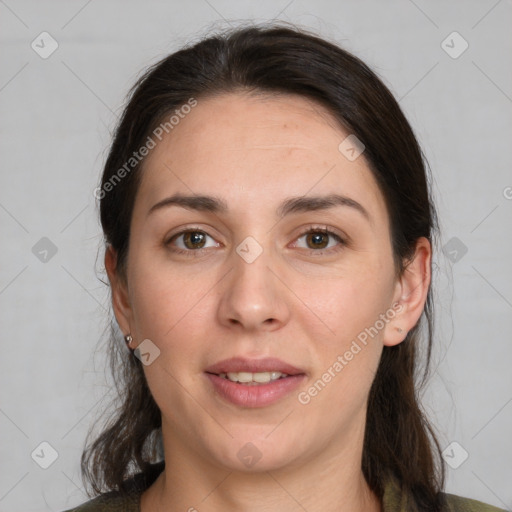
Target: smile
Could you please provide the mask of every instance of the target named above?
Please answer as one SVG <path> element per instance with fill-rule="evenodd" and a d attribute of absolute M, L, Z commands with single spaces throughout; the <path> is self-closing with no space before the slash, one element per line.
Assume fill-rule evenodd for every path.
<path fill-rule="evenodd" d="M 250 408 L 265 407 L 273 404 L 283 399 L 294 392 L 307 376 L 304 374 L 288 375 L 280 372 L 260 372 L 256 373 L 244 372 L 221 374 L 205 373 L 204 374 L 208 380 L 208 385 L 212 387 L 215 395 L 221 399 L 239 407 Z M 258 383 L 257 378 L 266 380 Z M 241 378 L 243 381 L 234 380 Z M 277 378 L 272 379 L 272 375 Z"/>
<path fill-rule="evenodd" d="M 277 371 L 270 372 L 259 372 L 255 373 L 247 372 L 235 372 L 223 373 L 219 374 L 219 377 L 226 378 L 232 382 L 236 382 L 249 385 L 255 385 L 268 383 L 279 379 L 288 376 L 287 374 Z"/>

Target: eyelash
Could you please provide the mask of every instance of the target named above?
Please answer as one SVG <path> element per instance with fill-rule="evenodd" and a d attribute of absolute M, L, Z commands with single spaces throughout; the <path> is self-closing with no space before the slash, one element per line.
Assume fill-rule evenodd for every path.
<path fill-rule="evenodd" d="M 326 249 L 304 249 L 313 255 L 320 256 L 326 253 L 337 252 L 343 249 L 347 245 L 347 241 L 341 236 L 328 228 L 311 225 L 306 228 L 297 236 L 296 241 L 308 234 L 320 233 L 336 239 L 339 245 Z M 187 227 L 187 228 L 171 236 L 165 243 L 166 246 L 170 246 L 172 242 L 181 236 L 187 233 L 200 232 L 213 239 L 209 234 L 199 227 Z M 188 249 L 183 249 L 172 247 L 171 249 L 174 253 L 181 254 L 192 257 L 199 257 L 204 251 L 210 248 Z"/>
<path fill-rule="evenodd" d="M 315 256 L 320 256 L 326 253 L 335 253 L 340 251 L 347 245 L 347 241 L 339 234 L 333 231 L 326 227 L 311 225 L 304 229 L 299 235 L 296 239 L 297 240 L 308 234 L 323 234 L 335 239 L 339 243 L 334 247 L 323 249 L 304 249 L 311 254 Z"/>

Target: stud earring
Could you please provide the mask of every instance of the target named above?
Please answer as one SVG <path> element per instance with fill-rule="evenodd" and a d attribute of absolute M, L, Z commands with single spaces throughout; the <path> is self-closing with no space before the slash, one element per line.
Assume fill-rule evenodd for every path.
<path fill-rule="evenodd" d="M 127 347 L 131 350 L 132 350 L 130 346 L 132 341 L 133 341 L 133 336 L 132 338 L 131 334 L 129 334 L 124 337 Z"/>

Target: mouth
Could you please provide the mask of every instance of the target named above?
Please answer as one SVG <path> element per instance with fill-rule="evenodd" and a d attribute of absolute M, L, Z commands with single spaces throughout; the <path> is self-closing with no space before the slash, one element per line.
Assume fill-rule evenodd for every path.
<path fill-rule="evenodd" d="M 242 379 L 238 382 L 246 382 L 248 378 L 247 376 L 243 377 L 243 374 L 250 374 L 254 375 L 261 374 L 270 374 L 270 379 L 276 379 L 280 377 L 273 375 L 278 373 L 290 376 L 306 373 L 305 371 L 298 368 L 277 358 L 273 358 L 269 357 L 260 359 L 254 359 L 242 357 L 233 357 L 233 358 L 222 360 L 206 368 L 204 372 L 218 375 L 225 374 L 227 377 L 230 374 L 242 374 Z"/>
<path fill-rule="evenodd" d="M 281 399 L 292 392 L 303 380 L 306 376 L 304 371 L 278 359 L 272 358 L 259 359 L 232 358 L 212 365 L 205 370 L 205 374 L 214 389 L 220 397 L 238 406 L 245 407 L 261 407 L 269 405 Z"/>
<path fill-rule="evenodd" d="M 216 374 L 220 377 L 236 383 L 247 385 L 256 385 L 265 384 L 284 378 L 289 377 L 289 375 L 278 371 L 269 371 L 265 372 L 232 372 Z"/>

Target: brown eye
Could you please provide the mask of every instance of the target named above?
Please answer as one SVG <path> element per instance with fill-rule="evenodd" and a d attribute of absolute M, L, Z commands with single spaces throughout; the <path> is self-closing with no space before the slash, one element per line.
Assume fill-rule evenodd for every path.
<path fill-rule="evenodd" d="M 211 236 L 204 232 L 199 230 L 186 230 L 174 235 L 167 243 L 171 248 L 177 251 L 188 252 L 196 251 L 209 248 L 216 247 L 219 245 Z"/>
<path fill-rule="evenodd" d="M 314 233 L 310 233 L 306 235 L 306 242 L 309 248 L 316 249 L 322 249 L 328 246 L 329 240 L 329 235 L 325 233 L 315 232 Z"/>
<path fill-rule="evenodd" d="M 205 233 L 197 231 L 191 231 L 183 234 L 183 242 L 185 246 L 189 249 L 196 249 L 203 248 L 206 242 L 206 237 Z"/>
<path fill-rule="evenodd" d="M 337 234 L 327 229 L 310 229 L 302 234 L 295 243 L 295 247 L 312 250 L 313 251 L 317 250 L 320 251 L 324 249 L 329 250 L 327 251 L 341 249 L 345 244 L 344 240 Z"/>

